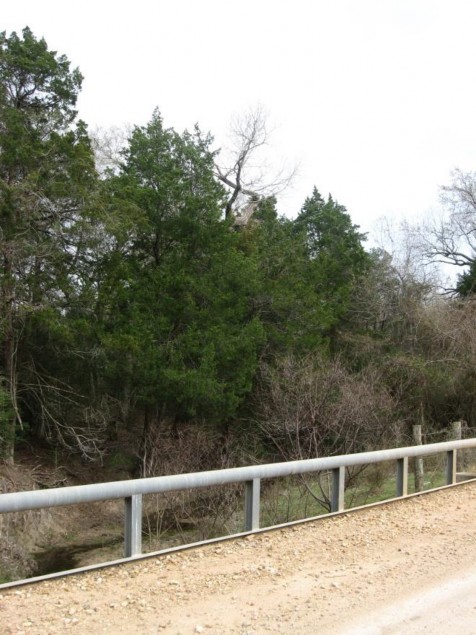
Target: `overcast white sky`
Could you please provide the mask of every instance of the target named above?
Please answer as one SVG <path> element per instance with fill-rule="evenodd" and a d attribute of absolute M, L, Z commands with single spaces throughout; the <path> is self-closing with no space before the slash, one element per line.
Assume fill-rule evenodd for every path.
<path fill-rule="evenodd" d="M 378 217 L 412 218 L 425 214 L 438 203 L 438 187 L 449 182 L 451 169 L 476 170 L 476 84 L 475 80 L 476 40 L 476 3 L 471 0 L 253 0 L 127 0 L 4 0 L 0 9 L 0 30 L 19 31 L 27 24 L 37 37 L 44 36 L 50 48 L 68 56 L 74 66 L 79 66 L 85 78 L 79 105 L 80 116 L 92 127 L 148 122 L 155 106 L 160 108 L 166 125 L 181 130 L 198 122 L 203 130 L 211 130 L 219 146 L 225 143 L 225 131 L 232 115 L 260 104 L 268 113 L 273 130 L 271 156 L 301 164 L 293 189 L 281 200 L 280 211 L 294 217 L 314 185 L 346 206 L 354 222 L 370 232 Z"/>

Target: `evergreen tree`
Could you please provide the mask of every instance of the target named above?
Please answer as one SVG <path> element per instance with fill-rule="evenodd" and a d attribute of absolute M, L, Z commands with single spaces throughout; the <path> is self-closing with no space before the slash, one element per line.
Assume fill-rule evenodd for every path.
<path fill-rule="evenodd" d="M 160 114 L 156 110 L 150 123 L 133 131 L 120 174 L 111 179 L 112 201 L 116 207 L 133 205 L 137 216 L 136 228 L 116 269 L 117 279 L 107 293 L 111 308 L 104 339 L 110 382 L 119 400 L 132 391 L 143 411 L 146 426 L 165 417 L 177 422 L 194 420 L 226 423 L 234 414 L 251 387 L 262 337 L 261 323 L 252 314 L 252 301 L 256 279 L 254 264 L 240 249 L 240 238 L 222 218 L 224 200 L 222 187 L 215 181 L 211 139 L 198 131 L 180 134 L 164 127 Z M 118 360 L 127 360 L 126 367 Z"/>
<path fill-rule="evenodd" d="M 358 231 L 359 227 L 353 224 L 346 208 L 334 201 L 330 195 L 326 202 L 315 187 L 311 197 L 307 198 L 294 224 L 296 235 L 302 239 L 307 250 L 308 262 L 303 275 L 314 294 L 315 307 L 319 306 L 323 321 L 321 330 L 329 336 L 333 335 L 348 311 L 352 291 L 369 267 L 370 259 L 363 246 L 365 235 Z"/>
<path fill-rule="evenodd" d="M 74 124 L 76 116 L 75 105 L 82 78 L 78 70 L 71 70 L 68 59 L 49 50 L 45 41 L 36 39 L 29 28 L 25 28 L 21 37 L 13 32 L 9 38 L 4 31 L 0 36 L 0 302 L 2 319 L 0 336 L 2 353 L 0 369 L 4 376 L 13 414 L 5 431 L 2 452 L 12 462 L 16 426 L 21 420 L 21 387 L 19 381 L 22 333 L 30 317 L 52 306 L 58 306 L 67 301 L 68 291 L 75 282 L 74 267 L 84 228 L 80 220 L 81 210 L 95 180 L 94 163 L 84 123 Z"/>
<path fill-rule="evenodd" d="M 457 294 L 462 297 L 470 296 L 475 292 L 476 288 L 476 261 L 473 260 L 470 264 L 468 270 L 458 276 L 457 280 L 456 289 Z"/>

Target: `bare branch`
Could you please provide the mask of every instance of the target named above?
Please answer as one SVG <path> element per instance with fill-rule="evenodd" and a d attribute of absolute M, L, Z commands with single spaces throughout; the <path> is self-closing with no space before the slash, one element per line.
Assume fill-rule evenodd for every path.
<path fill-rule="evenodd" d="M 288 187 L 296 174 L 297 168 L 289 169 L 284 166 L 276 171 L 271 171 L 261 151 L 267 146 L 270 134 L 267 125 L 267 119 L 266 114 L 260 106 L 234 119 L 231 125 L 231 148 L 227 151 L 228 159 L 221 157 L 226 165 L 216 164 L 216 177 L 231 191 L 225 209 L 226 218 L 236 217 L 238 224 L 247 224 L 252 216 L 260 199 L 278 194 Z"/>
<path fill-rule="evenodd" d="M 452 175 L 452 183 L 441 188 L 441 194 L 440 198 L 446 212 L 441 218 L 428 221 L 418 228 L 418 234 L 420 245 L 420 250 L 425 260 L 430 262 L 461 267 L 470 267 L 476 259 L 476 173 L 469 172 L 465 173 L 460 170 L 455 170 Z"/>
<path fill-rule="evenodd" d="M 106 128 L 96 127 L 90 134 L 91 143 L 96 162 L 96 168 L 99 174 L 103 175 L 108 171 L 116 172 L 120 166 L 122 158 L 121 152 L 126 146 L 132 131 L 132 126 L 128 124 L 121 126 L 113 126 Z"/>

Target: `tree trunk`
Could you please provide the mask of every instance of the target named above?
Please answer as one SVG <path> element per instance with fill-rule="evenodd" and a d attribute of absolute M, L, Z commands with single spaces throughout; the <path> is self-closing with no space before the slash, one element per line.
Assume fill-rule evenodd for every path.
<path fill-rule="evenodd" d="M 3 443 L 2 454 L 5 461 L 9 464 L 14 464 L 14 449 L 17 417 L 16 396 L 15 344 L 14 328 L 13 324 L 14 298 L 14 290 L 12 282 L 12 274 L 13 266 L 8 254 L 4 254 L 3 272 L 4 278 L 2 293 L 2 304 L 4 319 L 3 348 L 3 365 L 5 374 L 6 390 L 10 402 L 11 408 L 7 408 L 5 419 L 3 422 Z"/>

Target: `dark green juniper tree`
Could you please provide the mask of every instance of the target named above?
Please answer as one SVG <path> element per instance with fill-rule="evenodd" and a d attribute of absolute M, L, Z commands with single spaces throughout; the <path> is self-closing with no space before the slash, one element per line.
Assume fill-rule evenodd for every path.
<path fill-rule="evenodd" d="M 293 221 L 277 216 L 272 198 L 262 202 L 255 215 L 258 224 L 254 232 L 254 243 L 257 249 L 262 285 L 257 305 L 268 335 L 268 354 L 307 354 L 312 351 L 328 349 L 349 309 L 352 291 L 368 268 L 369 258 L 362 245 L 365 237 L 352 222 L 345 208 L 329 197 L 326 202 L 315 188 L 312 196 L 307 198 L 297 218 Z"/>
<path fill-rule="evenodd" d="M 333 328 L 347 311 L 350 293 L 357 281 L 366 271 L 370 263 L 370 259 L 363 246 L 366 236 L 358 231 L 358 226 L 354 225 L 345 207 L 333 200 L 331 196 L 325 201 L 315 187 L 311 197 L 307 198 L 294 224 L 297 233 L 302 235 L 306 244 L 309 261 L 309 272 L 317 295 L 321 303 L 329 313 L 329 328 Z"/>
<path fill-rule="evenodd" d="M 75 105 L 82 78 L 78 69 L 71 70 L 69 60 L 49 50 L 45 41 L 36 39 L 28 27 L 21 35 L 0 33 L 0 327 L 1 349 L 0 372 L 3 376 L 12 414 L 0 430 L 2 453 L 9 461 L 13 461 L 14 443 L 17 426 L 22 423 L 21 406 L 23 388 L 18 378 L 23 335 L 29 318 L 52 306 L 60 307 L 67 300 L 68 290 L 74 282 L 74 265 L 82 239 L 80 215 L 95 179 L 94 163 L 84 124 L 76 121 Z"/>
<path fill-rule="evenodd" d="M 103 340 L 108 362 L 107 370 L 112 392 L 120 402 L 134 396 L 136 406 L 143 412 L 146 434 L 151 425 L 156 426 L 164 419 L 178 423 L 191 421 L 224 424 L 232 418 L 250 389 L 263 336 L 261 325 L 251 309 L 257 281 L 255 263 L 241 250 L 241 238 L 223 218 L 224 192 L 214 176 L 214 155 L 210 149 L 211 139 L 197 130 L 180 134 L 165 126 L 157 110 L 148 124 L 133 131 L 120 173 L 110 178 L 111 206 L 134 206 L 137 221 L 116 271 L 117 278 L 108 292 L 110 318 Z"/>

